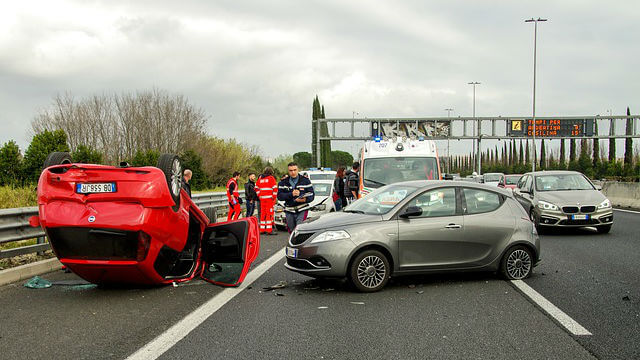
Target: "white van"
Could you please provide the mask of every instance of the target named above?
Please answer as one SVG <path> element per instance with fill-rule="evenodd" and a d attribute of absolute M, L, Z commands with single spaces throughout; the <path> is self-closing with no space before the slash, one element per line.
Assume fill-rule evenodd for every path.
<path fill-rule="evenodd" d="M 435 142 L 431 140 L 419 139 L 409 139 L 402 137 L 387 139 L 376 138 L 365 142 L 360 154 L 360 176 L 359 193 L 362 197 L 377 188 L 386 185 L 403 181 L 416 180 L 441 180 L 442 176 L 440 170 L 439 159 Z"/>

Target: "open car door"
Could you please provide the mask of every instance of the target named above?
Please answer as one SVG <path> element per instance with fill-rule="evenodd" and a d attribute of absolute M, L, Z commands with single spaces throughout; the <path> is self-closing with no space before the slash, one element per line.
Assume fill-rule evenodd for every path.
<path fill-rule="evenodd" d="M 239 286 L 246 276 L 252 263 L 258 256 L 260 244 L 258 222 L 255 216 L 234 221 L 208 225 L 204 232 L 202 242 L 202 254 L 203 268 L 201 276 L 205 280 L 218 285 L 227 286 Z"/>

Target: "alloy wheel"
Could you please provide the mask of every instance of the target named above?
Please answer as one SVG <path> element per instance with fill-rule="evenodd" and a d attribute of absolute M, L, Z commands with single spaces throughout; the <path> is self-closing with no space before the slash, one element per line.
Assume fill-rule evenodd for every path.
<path fill-rule="evenodd" d="M 510 253 L 506 261 L 506 270 L 509 276 L 513 279 L 522 279 L 528 276 L 531 270 L 532 261 L 530 256 L 528 252 L 522 249 L 518 249 Z"/>
<path fill-rule="evenodd" d="M 386 267 L 383 261 L 379 256 L 370 255 L 363 258 L 358 265 L 357 270 L 357 276 L 358 280 L 364 287 L 371 288 L 375 288 L 379 286 L 384 281 L 386 273 Z"/>
<path fill-rule="evenodd" d="M 180 190 L 181 184 L 181 170 L 180 161 L 176 158 L 173 162 L 171 172 L 171 187 L 173 195 L 176 196 L 178 195 Z"/>

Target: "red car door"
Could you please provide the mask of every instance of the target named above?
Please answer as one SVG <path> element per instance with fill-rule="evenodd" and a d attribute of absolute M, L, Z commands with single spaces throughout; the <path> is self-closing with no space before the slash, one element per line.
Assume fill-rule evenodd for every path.
<path fill-rule="evenodd" d="M 204 231 L 202 241 L 202 259 L 203 263 L 201 277 L 207 281 L 221 286 L 237 286 L 241 284 L 247 274 L 252 263 L 257 258 L 259 251 L 259 226 L 256 217 L 249 217 L 230 222 L 210 224 Z"/>

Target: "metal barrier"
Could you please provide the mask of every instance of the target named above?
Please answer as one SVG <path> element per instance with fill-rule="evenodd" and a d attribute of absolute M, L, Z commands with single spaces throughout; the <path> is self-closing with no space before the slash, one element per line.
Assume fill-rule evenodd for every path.
<path fill-rule="evenodd" d="M 29 218 L 38 214 L 38 207 L 26 207 L 24 208 L 0 209 L 0 244 L 1 244 L 37 238 L 37 244 L 25 246 L 0 251 L 0 259 L 2 259 L 36 252 L 40 253 L 46 250 L 50 249 L 50 245 L 46 240 L 45 233 L 41 227 L 33 228 L 29 223 Z M 192 199 L 197 206 L 207 215 L 212 223 L 217 221 L 218 216 L 225 215 L 228 204 L 225 192 L 212 192 L 210 193 L 193 194 Z M 245 191 L 239 191 L 242 197 Z"/>

